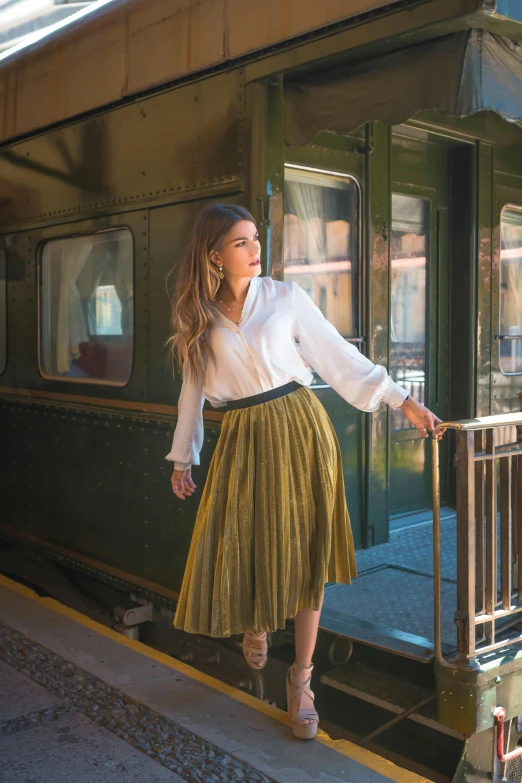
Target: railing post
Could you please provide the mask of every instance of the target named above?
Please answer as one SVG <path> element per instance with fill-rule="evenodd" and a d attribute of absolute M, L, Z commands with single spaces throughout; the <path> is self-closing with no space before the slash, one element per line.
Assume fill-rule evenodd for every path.
<path fill-rule="evenodd" d="M 522 603 L 522 455 L 517 456 L 513 460 L 513 527 L 516 532 L 516 574 L 518 593 L 518 604 Z M 522 424 L 519 424 L 516 429 L 517 433 L 517 446 L 522 447 Z"/>
<path fill-rule="evenodd" d="M 475 459 L 475 543 L 476 551 L 475 558 L 476 570 L 475 615 L 485 612 L 485 559 L 484 536 L 484 461 L 480 459 Z M 483 430 L 475 431 L 475 455 L 482 454 L 485 450 L 484 444 L 485 440 Z M 484 641 L 484 625 L 476 626 L 476 635 L 475 639 L 476 645 Z"/>
<path fill-rule="evenodd" d="M 475 655 L 475 457 L 475 432 L 462 431 L 457 433 L 458 447 L 457 494 L 457 611 L 455 620 L 458 631 L 458 649 L 461 662 L 469 664 L 469 658 Z"/>
<path fill-rule="evenodd" d="M 511 606 L 512 576 L 512 531 L 511 527 L 512 515 L 512 457 L 505 457 L 500 460 L 500 557 L 502 609 L 509 610 Z"/>
<path fill-rule="evenodd" d="M 493 644 L 495 639 L 495 621 L 494 616 L 497 600 L 497 481 L 495 455 L 494 428 L 486 429 L 486 452 L 491 458 L 486 461 L 486 486 L 485 501 L 486 525 L 486 613 L 492 617 L 491 621 L 486 624 L 485 631 L 487 644 Z"/>
<path fill-rule="evenodd" d="M 513 541 L 513 569 L 512 578 L 514 588 L 517 592 L 517 599 L 519 606 L 522 602 L 522 455 L 513 458 L 511 481 L 512 485 L 511 509 L 512 517 Z M 516 425 L 516 443 L 519 448 L 522 447 L 522 425 Z M 522 412 L 522 392 L 519 392 L 520 408 Z"/>

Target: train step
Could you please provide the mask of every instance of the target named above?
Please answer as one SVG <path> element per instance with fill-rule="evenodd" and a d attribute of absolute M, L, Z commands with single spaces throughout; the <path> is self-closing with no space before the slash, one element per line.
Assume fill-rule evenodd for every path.
<path fill-rule="evenodd" d="M 344 611 L 340 611 L 330 608 L 322 608 L 319 627 L 323 630 L 337 636 L 350 639 L 361 644 L 425 664 L 433 660 L 433 641 L 425 637 L 402 631 L 352 616 Z M 442 647 L 444 653 L 448 654 L 453 651 L 454 647 L 443 642 Z"/>
<path fill-rule="evenodd" d="M 358 661 L 321 674 L 321 681 L 324 685 L 381 708 L 398 716 L 404 714 L 404 719 L 414 721 L 438 732 L 460 739 L 464 739 L 462 734 L 439 723 L 436 718 L 436 703 L 435 694 L 431 690 L 375 668 Z"/>

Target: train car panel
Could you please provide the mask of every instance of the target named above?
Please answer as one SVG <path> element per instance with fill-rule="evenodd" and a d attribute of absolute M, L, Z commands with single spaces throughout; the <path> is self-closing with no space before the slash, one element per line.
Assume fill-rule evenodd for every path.
<path fill-rule="evenodd" d="M 153 419 L 138 412 L 110 412 L 71 403 L 67 405 L 34 400 L 14 403 L 3 398 L 0 404 L 3 410 L 3 434 L 13 445 L 4 475 L 8 486 L 3 494 L 9 511 L 2 526 L 7 534 L 29 542 L 34 541 L 44 550 L 74 553 L 81 562 L 96 561 L 100 569 L 113 569 L 174 591 L 180 584 L 190 539 L 189 509 L 165 515 L 165 508 L 171 507 L 167 468 L 161 465 L 162 454 L 168 450 L 172 432 L 172 419 Z M 33 491 L 45 498 L 37 507 L 30 501 Z M 52 476 L 47 476 L 42 470 L 42 464 L 53 464 Z M 101 450 L 111 462 L 110 472 L 100 457 Z M 151 454 L 157 466 L 153 476 L 150 471 Z M 74 483 L 66 479 L 70 470 L 76 471 Z M 134 445 L 138 440 L 141 446 L 137 452 Z"/>
<path fill-rule="evenodd" d="M 227 39 L 230 22 L 228 15 L 227 3 L 223 0 L 208 0 L 187 2 L 183 0 L 150 0 L 146 3 L 134 4 L 130 9 L 125 37 L 128 53 L 125 93 L 132 94 L 158 84 L 169 82 L 183 75 L 214 66 L 227 58 Z"/>
<path fill-rule="evenodd" d="M 327 25 L 345 21 L 349 25 L 354 17 L 398 4 L 399 0 L 356 0 L 347 12 L 346 4 L 336 0 L 320 5 L 308 3 L 305 11 L 290 0 L 275 4 L 273 10 L 251 3 L 232 3 L 228 0 L 149 0 L 145 3 L 134 3 L 127 0 L 115 0 L 88 17 L 70 25 L 52 38 L 42 40 L 31 50 L 24 50 L 4 66 L 0 80 L 0 95 L 4 108 L 4 118 L 0 131 L 0 139 L 5 140 L 119 100 L 227 62 L 231 58 L 237 58 L 262 47 L 267 48 Z M 401 0 L 401 5 L 416 5 L 419 0 Z"/>
<path fill-rule="evenodd" d="M 0 151 L 2 165 L 0 213 L 0 224 L 3 229 L 74 219 L 81 215 L 104 214 L 128 208 L 136 209 L 140 203 L 185 198 L 187 192 L 214 187 L 224 189 L 242 181 L 244 96 L 242 71 L 236 71 L 182 87 L 48 133 L 13 145 Z"/>
<path fill-rule="evenodd" d="M 380 0 L 356 0 L 349 5 L 349 15 L 344 0 L 330 0 L 320 5 L 311 0 L 270 0 L 263 6 L 253 3 L 249 4 L 239 0 L 228 0 L 227 5 L 227 13 L 229 24 L 227 39 L 228 54 L 232 57 L 237 57 L 246 52 L 262 49 L 306 32 L 331 24 L 388 6 L 398 5 L 398 0 L 384 3 Z"/>

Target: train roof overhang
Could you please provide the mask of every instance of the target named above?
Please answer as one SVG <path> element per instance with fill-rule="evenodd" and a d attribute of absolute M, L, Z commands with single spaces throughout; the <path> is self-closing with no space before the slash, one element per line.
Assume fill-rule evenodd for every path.
<path fill-rule="evenodd" d="M 248 42 L 243 47 L 222 51 L 218 45 L 210 54 L 204 46 L 204 62 L 196 58 L 180 70 L 177 58 L 165 71 L 166 57 L 150 58 L 151 40 L 158 51 L 167 50 L 171 42 L 165 31 L 173 28 L 156 19 L 157 24 L 147 32 L 139 29 L 140 35 L 147 33 L 147 47 L 138 35 L 131 36 L 127 22 L 122 26 L 121 17 L 145 7 L 137 0 L 114 0 L 83 24 L 73 24 L 62 36 L 20 53 L 0 68 L 0 96 L 4 109 L 0 132 L 0 143 L 12 142 L 96 113 L 106 111 L 190 81 L 203 79 L 222 71 L 241 67 L 245 84 L 265 79 L 273 81 L 274 75 L 283 76 L 287 86 L 303 78 L 364 61 L 423 42 L 464 31 L 481 30 L 515 41 L 522 41 L 522 23 L 515 18 L 521 0 L 426 0 L 359 0 L 351 9 L 371 7 L 373 11 L 317 27 L 299 35 L 276 41 L 271 37 Z M 85 41 L 87 52 L 77 65 L 75 59 L 80 41 Z M 212 42 L 224 37 L 217 28 Z M 188 50 L 203 53 L 189 42 Z M 181 0 L 170 0 L 169 5 L 176 6 Z M 227 28 L 225 38 L 230 39 L 231 30 Z M 147 5 L 148 12 L 158 1 Z M 276 8 L 280 0 L 270 0 Z M 249 26 L 256 32 L 258 25 Z"/>
<path fill-rule="evenodd" d="M 353 132 L 365 122 L 376 120 L 396 126 L 422 111 L 434 110 L 453 117 L 464 117 L 486 110 L 494 111 L 508 121 L 518 123 L 522 120 L 522 22 L 506 15 L 483 10 L 452 21 L 451 27 L 424 29 L 422 40 L 388 39 L 381 51 L 351 52 L 343 61 L 337 56 L 328 67 L 326 59 L 311 73 L 306 67 L 285 73 L 284 84 L 285 106 L 285 139 L 288 146 L 299 146 L 307 143 L 320 131 Z M 508 13 L 511 4 L 506 0 L 496 5 Z M 513 5 L 513 12 L 522 17 L 522 10 Z"/>

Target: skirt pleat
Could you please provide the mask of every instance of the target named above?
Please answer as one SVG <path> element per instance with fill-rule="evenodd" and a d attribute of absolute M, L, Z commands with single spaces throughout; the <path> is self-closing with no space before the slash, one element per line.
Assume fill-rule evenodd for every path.
<path fill-rule="evenodd" d="M 324 407 L 309 387 L 303 386 L 294 392 L 260 404 L 226 412 L 200 500 L 173 626 L 187 632 L 221 638 L 251 630 L 271 632 L 285 627 L 286 620 L 304 608 L 319 609 L 325 582 L 349 582 L 357 576 L 354 544 L 346 501 L 340 445 L 331 421 Z"/>

